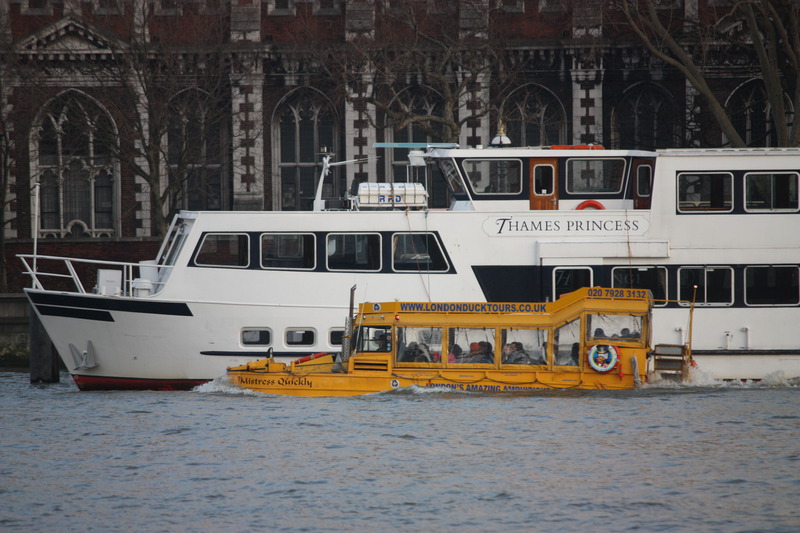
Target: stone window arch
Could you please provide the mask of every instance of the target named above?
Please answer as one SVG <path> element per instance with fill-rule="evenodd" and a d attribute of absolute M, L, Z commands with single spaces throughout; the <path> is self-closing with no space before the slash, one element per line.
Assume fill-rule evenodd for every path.
<path fill-rule="evenodd" d="M 612 112 L 612 145 L 619 148 L 650 150 L 682 146 L 681 123 L 682 112 L 670 94 L 662 88 L 652 83 L 640 83 L 626 90 Z"/>
<path fill-rule="evenodd" d="M 118 138 L 117 129 L 109 113 L 94 100 L 79 91 L 69 90 L 54 98 L 45 105 L 38 116 L 31 140 L 31 176 L 39 184 L 38 207 L 39 219 L 35 225 L 40 236 L 56 238 L 87 238 L 110 237 L 118 234 L 119 163 L 116 157 Z M 36 212 L 36 204 L 32 212 Z"/>
<path fill-rule="evenodd" d="M 526 84 L 513 92 L 505 99 L 500 113 L 512 146 L 542 146 L 567 143 L 567 119 L 564 107 L 556 95 L 547 89 L 537 84 Z"/>
<path fill-rule="evenodd" d="M 169 173 L 169 184 L 173 208 L 195 210 L 222 210 L 230 208 L 228 186 L 227 149 L 228 143 L 227 108 L 204 91 L 193 89 L 184 91 L 172 99 L 169 108 L 169 125 L 167 135 L 167 154 Z"/>
<path fill-rule="evenodd" d="M 778 146 L 779 144 L 771 113 L 771 107 L 763 81 L 759 79 L 747 82 L 735 89 L 728 99 L 725 105 L 727 111 L 735 128 L 747 146 L 756 147 L 763 147 Z M 790 100 L 785 98 L 788 122 L 792 123 L 793 113 Z M 727 137 L 722 142 L 727 143 Z"/>
<path fill-rule="evenodd" d="M 321 169 L 321 150 L 338 153 L 340 148 L 338 118 L 331 102 L 320 91 L 305 88 L 293 91 L 280 102 L 273 115 L 273 128 L 274 150 L 278 179 L 273 181 L 273 201 L 276 209 L 285 210 L 306 210 L 311 209 Z M 333 171 L 335 177 L 326 179 L 323 190 L 323 197 L 339 196 L 343 193 L 344 183 L 341 177 L 342 173 Z"/>

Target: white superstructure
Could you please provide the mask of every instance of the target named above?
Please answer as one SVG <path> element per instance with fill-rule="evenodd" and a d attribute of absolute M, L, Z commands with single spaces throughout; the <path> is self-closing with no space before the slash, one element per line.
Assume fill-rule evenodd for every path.
<path fill-rule="evenodd" d="M 800 377 L 800 338 L 793 329 L 800 323 L 800 207 L 798 203 L 800 149 L 625 151 L 580 147 L 468 149 L 439 145 L 425 147 L 426 177 L 447 182 L 452 200 L 450 209 L 427 209 L 423 184 L 364 184 L 353 197 L 327 202 L 318 195 L 313 212 L 182 212 L 176 219 L 157 259 L 137 265 L 93 262 L 87 282 L 85 261 L 41 257 L 23 256 L 35 283 L 26 293 L 68 368 L 81 388 L 183 388 L 223 375 L 226 367 L 264 356 L 270 349 L 277 358 L 340 350 L 351 286 L 356 285 L 356 301 L 546 301 L 582 286 L 649 288 L 660 302 L 654 311 L 654 343 L 686 343 L 689 327 L 686 301 L 695 298 L 692 348 L 701 368 L 719 379 L 758 379 L 780 370 L 788 377 Z"/>

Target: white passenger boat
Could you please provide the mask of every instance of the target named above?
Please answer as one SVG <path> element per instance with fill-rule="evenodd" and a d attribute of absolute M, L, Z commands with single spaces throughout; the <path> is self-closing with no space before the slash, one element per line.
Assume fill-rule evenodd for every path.
<path fill-rule="evenodd" d="M 412 149 L 410 163 L 423 176 L 441 172 L 453 198 L 449 209 L 428 209 L 424 183 L 361 184 L 357 195 L 333 201 L 322 199 L 319 187 L 314 212 L 182 212 L 176 218 L 155 261 L 127 264 L 27 255 L 21 257 L 34 281 L 27 295 L 79 388 L 187 388 L 225 374 L 226 368 L 261 358 L 270 351 L 277 361 L 341 349 L 349 288 L 356 284 L 359 302 L 403 301 L 541 302 L 585 286 L 650 289 L 655 300 L 652 343 L 685 344 L 688 340 L 686 301 L 695 300 L 693 355 L 700 368 L 718 379 L 760 379 L 779 370 L 788 378 L 800 376 L 800 338 L 795 329 L 800 322 L 800 207 L 798 200 L 800 149 L 748 149 L 632 151 L 578 147 L 461 149 L 453 145 L 401 146 Z M 53 284 L 70 280 L 72 289 Z"/>

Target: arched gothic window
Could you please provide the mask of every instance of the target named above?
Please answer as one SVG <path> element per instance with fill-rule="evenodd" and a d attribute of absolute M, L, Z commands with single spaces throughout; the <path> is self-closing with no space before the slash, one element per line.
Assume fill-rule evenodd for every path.
<path fill-rule="evenodd" d="M 743 85 L 735 90 L 726 103 L 726 108 L 737 131 L 748 147 L 766 147 L 779 145 L 771 114 L 771 106 L 763 82 L 759 80 L 754 80 Z M 791 103 L 786 99 L 786 104 L 788 123 L 792 122 L 793 114 L 791 110 Z"/>
<path fill-rule="evenodd" d="M 449 191 L 444 178 L 435 166 L 421 167 L 410 167 L 408 158 L 409 148 L 393 148 L 386 151 L 386 165 L 387 181 L 399 182 L 414 181 L 424 184 L 428 193 L 430 207 L 446 207 L 450 204 Z M 393 103 L 392 108 L 398 112 L 395 122 L 402 119 L 403 114 L 422 116 L 440 116 L 443 111 L 441 97 L 437 92 L 427 87 L 417 86 L 400 93 L 398 97 Z M 441 142 L 441 125 L 435 122 L 430 122 L 425 126 L 418 122 L 411 122 L 399 129 L 388 114 L 383 117 L 387 142 L 404 143 L 430 143 Z"/>
<path fill-rule="evenodd" d="M 337 121 L 333 108 L 329 101 L 316 91 L 300 89 L 290 94 L 288 98 L 281 103 L 276 111 L 274 125 L 275 134 L 273 138 L 277 139 L 279 159 L 277 164 L 280 178 L 279 203 L 276 198 L 276 208 L 284 210 L 306 210 L 311 208 L 321 168 L 321 159 L 318 155 L 323 148 L 337 153 L 339 148 Z M 344 185 L 339 179 L 327 179 L 324 185 L 323 196 L 329 197 L 341 195 Z"/>
<path fill-rule="evenodd" d="M 672 97 L 664 90 L 650 83 L 644 83 L 627 90 L 613 112 L 612 127 L 612 144 L 618 148 L 650 150 L 682 146 L 680 120 L 682 116 Z"/>
<path fill-rule="evenodd" d="M 226 107 L 218 102 L 202 91 L 192 90 L 183 92 L 171 102 L 169 128 L 167 136 L 169 173 L 173 208 L 195 210 L 221 210 L 229 208 L 227 188 L 226 148 L 228 136 Z"/>
<path fill-rule="evenodd" d="M 567 142 L 567 125 L 566 114 L 562 105 L 555 95 L 548 90 L 538 85 L 529 84 L 513 92 L 505 101 L 501 114 L 506 128 L 506 132 L 513 146 L 543 146 L 555 144 L 563 144 Z"/>
<path fill-rule="evenodd" d="M 50 237 L 108 237 L 117 233 L 117 201 L 119 177 L 118 163 L 112 155 L 116 150 L 118 140 L 116 128 L 107 112 L 85 95 L 76 91 L 68 91 L 49 102 L 41 113 L 33 144 L 37 156 L 32 159 L 32 174 L 39 182 L 39 235 Z"/>

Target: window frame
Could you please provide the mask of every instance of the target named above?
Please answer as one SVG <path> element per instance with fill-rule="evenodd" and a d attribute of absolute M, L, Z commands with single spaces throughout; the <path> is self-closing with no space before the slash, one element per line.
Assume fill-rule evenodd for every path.
<path fill-rule="evenodd" d="M 679 305 L 686 307 L 691 305 L 692 295 L 684 296 L 683 292 L 682 273 L 689 270 L 702 270 L 703 276 L 703 298 L 694 302 L 694 307 L 731 307 L 734 305 L 735 293 L 735 272 L 733 267 L 724 265 L 701 265 L 697 266 L 682 266 L 678 268 L 677 277 L 677 285 Z M 729 285 L 729 297 L 728 301 L 720 302 L 707 302 L 708 286 L 708 273 L 724 270 L 730 272 Z"/>
<path fill-rule="evenodd" d="M 628 161 L 624 158 L 620 157 L 573 157 L 566 160 L 564 168 L 565 170 L 565 178 L 566 193 L 572 195 L 612 196 L 617 195 L 623 192 L 625 185 L 625 179 L 628 165 Z M 576 178 L 572 166 L 576 162 L 599 162 L 604 165 L 607 162 L 621 162 L 622 164 L 617 177 L 618 181 L 618 187 L 614 190 L 607 191 L 596 189 L 584 189 L 576 190 L 573 186 L 574 179 L 583 179 L 579 176 Z"/>
<path fill-rule="evenodd" d="M 751 303 L 749 300 L 749 272 L 759 269 L 794 269 L 795 273 L 795 283 L 800 285 L 800 267 L 796 265 L 749 265 L 744 268 L 744 295 L 743 297 L 745 306 L 750 307 L 787 307 L 785 306 L 795 307 L 800 306 L 800 286 L 795 287 L 795 301 L 792 303 L 783 302 L 773 303 Z"/>
<path fill-rule="evenodd" d="M 192 266 L 207 268 L 224 268 L 247 269 L 250 265 L 250 252 L 251 248 L 250 243 L 250 235 L 242 232 L 233 232 L 229 233 L 225 232 L 209 232 L 202 236 L 203 238 L 199 243 L 192 257 Z M 235 265 L 213 264 L 198 263 L 197 261 L 207 240 L 210 236 L 244 236 L 246 239 L 246 243 L 247 247 L 245 256 L 247 265 Z"/>
<path fill-rule="evenodd" d="M 693 214 L 700 213 L 707 214 L 730 213 L 734 210 L 734 176 L 732 172 L 716 171 L 698 171 L 694 172 L 686 171 L 677 172 L 676 181 L 677 179 L 676 196 L 676 206 L 678 213 L 685 214 Z M 728 183 L 729 187 L 727 198 L 728 204 L 728 208 L 713 208 L 709 206 L 708 208 L 699 207 L 689 208 L 682 207 L 682 203 L 694 202 L 694 200 L 685 200 L 681 198 L 682 193 L 682 186 L 681 179 L 686 176 L 724 176 L 728 178 Z M 706 200 L 701 199 L 696 201 L 703 203 Z"/>
<path fill-rule="evenodd" d="M 325 269 L 332 272 L 381 272 L 383 265 L 382 242 L 382 235 L 377 232 L 331 232 L 326 235 L 325 246 Z M 377 268 L 334 268 L 330 266 L 330 249 L 331 237 L 335 236 L 352 236 L 377 237 L 377 253 L 378 263 Z"/>
<path fill-rule="evenodd" d="M 413 272 L 438 273 L 449 272 L 451 267 L 443 248 L 437 236 L 434 232 L 394 232 L 391 237 L 392 251 L 392 255 L 391 259 L 393 272 L 404 273 Z M 396 240 L 400 236 L 418 236 L 427 237 L 428 245 L 432 240 L 438 249 L 439 257 L 441 260 L 444 268 L 430 269 L 425 269 L 419 268 L 420 263 L 417 263 L 417 268 L 398 269 L 396 255 L 398 248 Z M 430 253 L 430 245 L 426 250 L 428 257 L 433 259 Z M 431 259 L 430 263 L 435 263 Z"/>
<path fill-rule="evenodd" d="M 523 187 L 523 164 L 521 159 L 517 158 L 466 158 L 461 161 L 461 167 L 470 185 L 476 196 L 518 195 L 522 193 Z M 517 190 L 495 191 L 481 191 L 476 188 L 471 179 L 471 175 L 467 165 L 471 163 L 479 163 L 477 164 L 487 163 L 490 165 L 488 171 L 488 181 L 486 187 L 490 187 L 495 182 L 499 180 L 498 176 L 498 172 L 492 172 L 492 164 L 498 165 L 502 162 L 518 164 L 517 169 L 518 186 Z"/>
<path fill-rule="evenodd" d="M 271 328 L 265 327 L 245 327 L 240 330 L 239 341 L 241 347 L 266 346 L 272 346 L 273 342 L 273 333 Z M 268 337 L 268 341 L 264 343 L 260 342 L 245 342 L 244 337 L 245 333 L 266 333 Z"/>
<path fill-rule="evenodd" d="M 315 328 L 307 327 L 289 327 L 284 330 L 284 341 L 285 345 L 290 347 L 313 346 L 317 343 L 317 332 Z M 301 333 L 305 339 L 305 334 L 311 334 L 311 342 L 299 341 L 290 341 L 289 336 L 292 333 Z"/>
<path fill-rule="evenodd" d="M 793 171 L 753 171 L 744 173 L 743 182 L 743 199 L 745 212 L 762 214 L 773 213 L 792 213 L 800 211 L 800 173 Z M 753 208 L 748 206 L 749 187 L 748 186 L 748 177 L 759 176 L 771 176 L 771 192 L 774 192 L 774 177 L 777 175 L 785 175 L 794 176 L 794 183 L 795 201 L 796 207 L 792 208 L 776 208 L 772 207 L 766 208 Z M 774 194 L 771 200 L 774 201 Z"/>
<path fill-rule="evenodd" d="M 316 269 L 317 257 L 316 251 L 317 247 L 315 234 L 302 232 L 297 233 L 291 232 L 262 232 L 259 236 L 259 255 L 261 268 L 267 270 L 291 270 L 312 271 Z M 286 236 L 311 237 L 311 250 L 310 255 L 312 265 L 307 267 L 275 266 L 269 266 L 265 265 L 264 248 L 264 238 L 266 235 L 283 237 Z M 306 254 L 304 253 L 300 259 L 304 261 Z"/>

